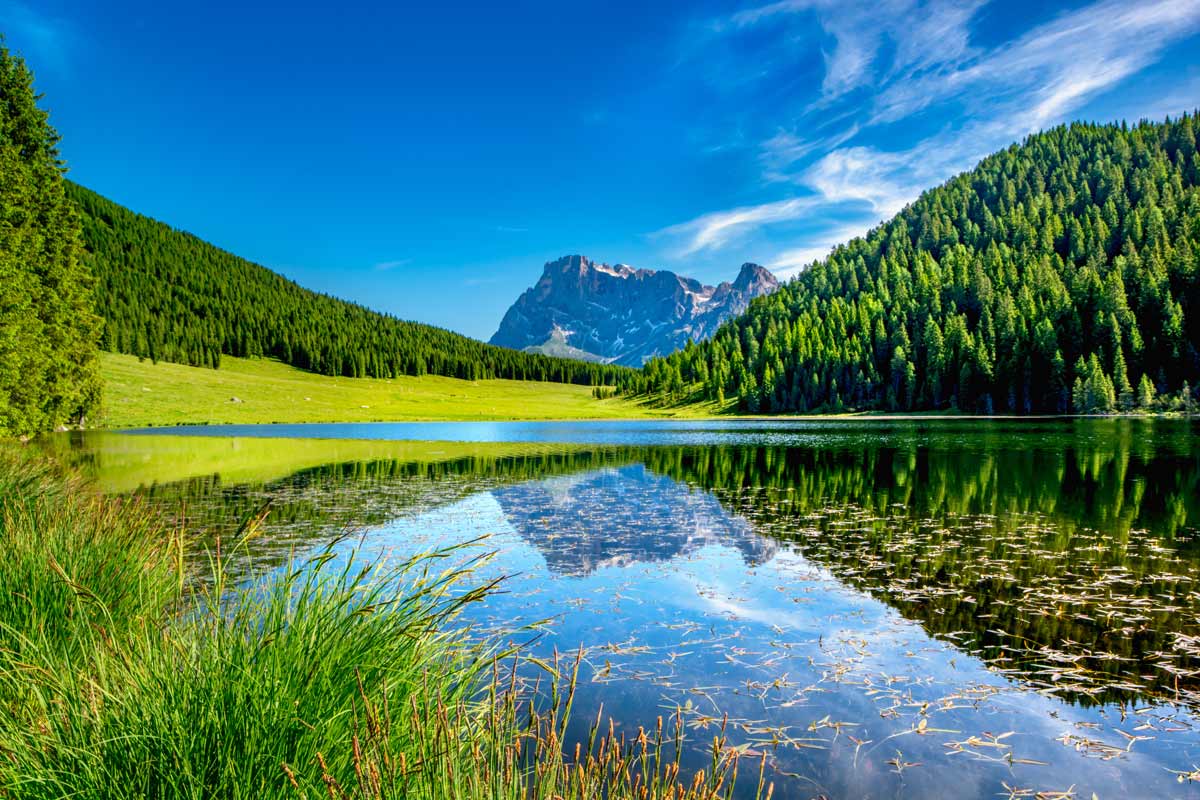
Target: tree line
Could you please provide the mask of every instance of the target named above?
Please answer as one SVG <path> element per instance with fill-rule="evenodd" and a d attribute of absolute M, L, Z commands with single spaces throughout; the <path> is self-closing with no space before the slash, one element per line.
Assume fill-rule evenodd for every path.
<path fill-rule="evenodd" d="M 620 384 L 623 392 L 652 394 L 664 403 L 704 399 L 735 404 L 748 412 L 832 411 L 845 409 L 916 410 L 958 409 L 977 412 L 1111 412 L 1116 410 L 1191 408 L 1200 376 L 1200 170 L 1195 113 L 1161 123 L 1102 125 L 1077 123 L 1052 129 L 984 159 L 977 167 L 924 194 L 887 223 L 842 246 L 771 295 L 755 300 L 746 314 L 725 324 L 710 340 L 654 361 Z"/>
<path fill-rule="evenodd" d="M 473 380 L 499 378 L 597 385 L 612 384 L 627 368 L 556 358 L 497 347 L 436 327 L 402 320 L 303 287 L 266 268 L 233 255 L 198 238 L 131 211 L 77 184 L 67 183 L 68 195 L 78 208 L 91 267 L 97 279 L 97 310 L 104 320 L 100 347 L 109 351 L 204 367 L 219 367 L 222 356 L 275 358 L 302 369 L 333 376 L 387 378 L 403 375 L 439 375 Z"/>

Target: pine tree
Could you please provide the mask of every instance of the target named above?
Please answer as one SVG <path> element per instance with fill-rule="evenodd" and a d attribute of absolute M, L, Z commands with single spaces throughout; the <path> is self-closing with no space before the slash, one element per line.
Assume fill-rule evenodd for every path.
<path fill-rule="evenodd" d="M 1150 379 L 1148 375 L 1143 374 L 1140 380 L 1138 390 L 1138 399 L 1137 404 L 1139 409 L 1148 411 L 1154 408 L 1156 391 L 1153 383 Z"/>
<path fill-rule="evenodd" d="M 80 420 L 98 404 L 100 389 L 97 355 L 101 321 L 92 310 L 92 279 L 85 264 L 78 217 L 64 192 L 64 168 L 57 151 L 59 136 L 49 124 L 48 114 L 38 107 L 32 75 L 21 58 L 11 54 L 0 39 L 0 433 L 23 435 Z"/>

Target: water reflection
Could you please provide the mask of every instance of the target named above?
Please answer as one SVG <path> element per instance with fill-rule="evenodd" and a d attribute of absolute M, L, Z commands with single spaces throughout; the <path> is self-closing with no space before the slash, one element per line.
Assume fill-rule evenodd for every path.
<path fill-rule="evenodd" d="M 736 548 L 749 564 L 763 563 L 775 553 L 775 542 L 755 533 L 746 519 L 729 514 L 711 493 L 691 490 L 670 477 L 655 474 L 640 463 L 623 467 L 577 473 L 573 475 L 501 488 L 492 492 L 509 523 L 525 541 L 537 549 L 551 571 L 560 575 L 586 575 L 601 567 L 622 566 L 666 561 L 691 554 L 704 547 L 717 544 Z"/>
<path fill-rule="evenodd" d="M 1200 759 L 1200 549 L 1200 441 L 1193 426 L 1107 422 L 968 428 L 961 425 L 854 426 L 818 438 L 772 429 L 770 444 L 734 432 L 727 440 L 688 445 L 598 446 L 382 459 L 376 451 L 258 481 L 228 482 L 218 475 L 144 486 L 140 493 L 211 532 L 272 500 L 267 542 L 313 547 L 350 525 L 364 527 L 367 554 L 402 553 L 488 534 L 507 588 L 466 620 L 488 632 L 515 632 L 531 622 L 553 617 L 551 629 L 530 645 L 541 652 L 585 650 L 585 680 L 576 705 L 581 726 L 601 705 L 630 730 L 680 706 L 701 741 L 726 714 L 748 751 L 768 753 L 778 797 L 989 797 L 1071 789 L 1076 797 L 1187 797 Z M 260 561 L 283 557 L 278 549 L 260 553 Z M 304 452 L 294 441 L 279 452 Z"/>

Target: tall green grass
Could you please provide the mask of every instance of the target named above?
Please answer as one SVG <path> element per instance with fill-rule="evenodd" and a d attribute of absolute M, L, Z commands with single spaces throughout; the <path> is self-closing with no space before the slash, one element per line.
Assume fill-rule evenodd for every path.
<path fill-rule="evenodd" d="M 598 717 L 586 742 L 565 742 L 578 665 L 546 664 L 467 639 L 453 621 L 464 607 L 483 598 L 493 587 L 472 577 L 481 557 L 446 549 L 397 563 L 365 564 L 333 547 L 237 587 L 226 585 L 227 554 L 214 551 L 206 580 L 183 580 L 178 537 L 136 505 L 95 498 L 73 478 L 26 455 L 0 452 L 0 541 L 7 555 L 0 562 L 0 797 L 23 798 L 466 798 L 672 798 L 708 800 L 733 796 L 739 755 L 720 736 L 711 743 L 711 765 L 685 779 L 678 760 L 684 748 L 681 717 L 624 740 Z M 760 761 L 747 788 L 755 795 L 767 794 Z M 532 667 L 548 676 L 541 688 L 517 679 Z"/>
<path fill-rule="evenodd" d="M 94 653 L 94 640 L 122 641 L 145 625 L 158 622 L 178 594 L 176 536 L 139 505 L 96 498 L 80 479 L 62 471 L 56 464 L 19 449 L 0 448 L 0 655 L 7 664 L 21 665 L 27 657 L 30 669 L 85 661 Z M 8 700 L 24 686 L 8 669 L 0 677 L 0 700 Z"/>

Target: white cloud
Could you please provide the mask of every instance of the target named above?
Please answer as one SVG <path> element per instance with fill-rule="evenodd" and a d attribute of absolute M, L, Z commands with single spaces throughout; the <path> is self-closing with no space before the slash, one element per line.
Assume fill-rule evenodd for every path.
<path fill-rule="evenodd" d="M 1022 36 L 953 69 L 892 81 L 879 93 L 874 104 L 873 122 L 894 122 L 946 100 L 960 100 L 976 113 L 985 113 L 994 118 L 1012 117 L 1014 129 L 1032 130 L 1057 121 L 1098 92 L 1112 86 L 1156 61 L 1163 49 L 1200 28 L 1200 0 L 1160 0 L 1132 3 L 1122 0 L 1104 0 L 1037 26 Z"/>
<path fill-rule="evenodd" d="M 895 213 L 923 191 L 972 166 L 984 156 L 1028 134 L 1066 120 L 1095 97 L 1118 86 L 1160 59 L 1165 50 L 1200 31 L 1200 0 L 1102 0 L 1051 19 L 1006 42 L 986 49 L 971 40 L 971 24 L 987 0 L 875 0 L 871 3 L 830 0 L 783 0 L 735 14 L 712 27 L 724 35 L 756 28 L 802 44 L 809 39 L 799 33 L 816 23 L 833 44 L 823 53 L 825 69 L 818 100 L 793 106 L 790 119 L 774 120 L 775 132 L 760 141 L 758 156 L 763 182 L 797 185 L 800 197 L 710 213 L 666 230 L 687 237 L 683 254 L 713 250 L 747 238 L 757 229 L 806 217 L 828 220 L 822 228 L 778 254 L 774 266 L 786 274 L 825 254 L 845 236 L 860 232 Z M 903 146 L 894 149 L 853 143 L 857 137 L 935 110 L 948 123 L 915 143 L 899 132 Z M 1200 103 L 1194 93 L 1190 101 L 1177 91 L 1159 103 L 1143 103 L 1150 117 L 1183 111 Z M 746 70 L 765 82 L 779 78 L 750 63 Z M 841 132 L 822 134 L 836 124 Z"/>
<path fill-rule="evenodd" d="M 969 23 L 986 0 L 877 0 L 869 3 L 840 0 L 783 0 L 734 14 L 730 20 L 734 29 L 770 24 L 788 24 L 796 16 L 814 16 L 821 28 L 833 41 L 833 49 L 822 51 L 825 67 L 822 105 L 860 88 L 872 85 L 884 77 L 894 79 L 902 74 L 915 73 L 936 64 L 954 63 L 970 54 Z M 884 71 L 878 56 L 888 42 L 894 44 L 894 55 L 889 69 Z"/>
<path fill-rule="evenodd" d="M 375 271 L 382 272 L 391 271 L 407 265 L 411 263 L 411 259 L 397 259 L 399 260 L 394 260 L 379 262 L 373 265 L 372 269 Z"/>
<path fill-rule="evenodd" d="M 859 130 L 858 124 L 854 124 L 837 134 L 820 138 L 806 138 L 785 130 L 780 130 L 772 137 L 762 142 L 760 160 L 764 168 L 764 177 L 768 180 L 795 180 L 796 176 L 791 170 L 795 164 L 818 152 L 827 152 L 848 141 L 856 135 Z"/>
<path fill-rule="evenodd" d="M 826 257 L 839 245 L 866 234 L 870 225 L 862 222 L 829 227 L 818 235 L 807 238 L 805 245 L 780 252 L 764 263 L 780 280 L 794 276 L 813 263 Z"/>
<path fill-rule="evenodd" d="M 757 205 L 745 206 L 706 214 L 689 221 L 663 229 L 655 234 L 682 238 L 683 242 L 678 251 L 680 257 L 707 250 L 718 249 L 741 234 L 767 224 L 796 219 L 815 203 L 815 198 L 803 197 Z"/>
<path fill-rule="evenodd" d="M 873 148 L 860 146 L 837 149 L 822 157 L 803 173 L 800 181 L 813 189 L 828 203 L 859 201 L 868 205 L 873 212 L 882 217 L 891 217 L 912 199 L 912 186 L 901 181 L 911 164 L 911 160 L 906 154 L 886 153 Z"/>

